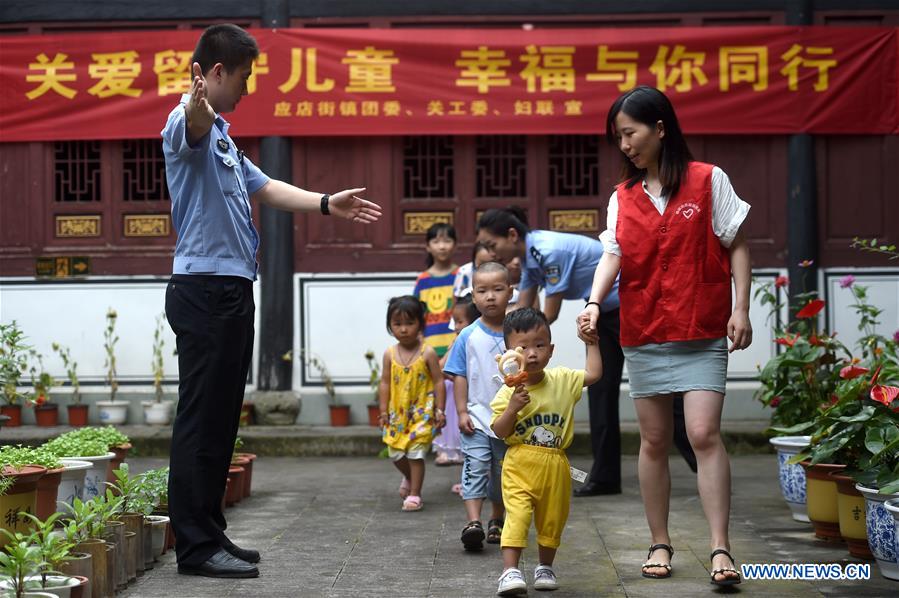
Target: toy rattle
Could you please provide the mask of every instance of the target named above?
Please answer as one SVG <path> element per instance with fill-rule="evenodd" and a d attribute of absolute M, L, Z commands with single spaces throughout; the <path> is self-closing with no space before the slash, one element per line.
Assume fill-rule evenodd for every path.
<path fill-rule="evenodd" d="M 527 379 L 528 375 L 525 369 L 525 359 L 522 347 L 517 347 L 513 350 L 507 350 L 504 354 L 495 356 L 499 370 L 505 384 L 510 387 L 514 387 L 524 383 Z"/>

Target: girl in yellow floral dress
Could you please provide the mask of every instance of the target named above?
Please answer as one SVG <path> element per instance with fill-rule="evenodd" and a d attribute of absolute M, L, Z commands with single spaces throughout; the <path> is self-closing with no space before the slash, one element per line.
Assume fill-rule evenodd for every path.
<path fill-rule="evenodd" d="M 433 438 L 445 424 L 444 410 L 446 397 L 443 376 L 435 350 L 423 342 L 421 334 L 425 324 L 425 309 L 416 297 L 406 295 L 391 299 L 387 310 L 387 329 L 399 342 L 384 352 L 381 382 L 379 388 L 380 422 L 390 458 L 403 477 L 400 489 L 404 511 L 416 511 L 422 508 L 421 491 L 424 475 L 424 460 L 430 449 Z"/>

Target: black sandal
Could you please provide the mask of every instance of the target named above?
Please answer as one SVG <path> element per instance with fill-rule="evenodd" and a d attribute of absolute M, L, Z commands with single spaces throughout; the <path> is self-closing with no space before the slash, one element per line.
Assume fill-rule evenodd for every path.
<path fill-rule="evenodd" d="M 485 535 L 481 521 L 473 520 L 468 523 L 463 529 L 461 535 L 461 540 L 466 551 L 477 551 L 482 550 L 483 546 L 482 542 L 484 541 Z"/>
<path fill-rule="evenodd" d="M 740 572 L 731 566 L 718 569 L 713 569 L 710 574 L 710 583 L 719 586 L 728 586 L 740 584 L 741 582 Z M 710 563 L 717 555 L 721 554 L 725 555 L 735 566 L 735 561 L 729 552 L 722 548 L 720 548 L 713 551 L 710 556 Z M 723 575 L 728 572 L 736 573 L 737 577 L 729 577 L 725 576 L 724 579 L 716 580 L 715 576 L 720 574 Z"/>
<path fill-rule="evenodd" d="M 489 544 L 499 544 L 501 540 L 502 529 L 505 522 L 501 519 L 491 519 L 488 523 L 486 542 Z"/>
<path fill-rule="evenodd" d="M 669 564 L 654 562 L 647 562 L 642 565 L 642 576 L 646 578 L 655 579 L 663 579 L 671 577 L 672 571 L 671 565 Z M 664 549 L 669 553 L 669 559 L 673 558 L 674 550 L 670 545 L 661 543 L 650 546 L 647 558 L 648 560 L 655 550 Z M 651 573 L 647 572 L 647 568 L 665 568 L 667 573 L 663 574 Z"/>

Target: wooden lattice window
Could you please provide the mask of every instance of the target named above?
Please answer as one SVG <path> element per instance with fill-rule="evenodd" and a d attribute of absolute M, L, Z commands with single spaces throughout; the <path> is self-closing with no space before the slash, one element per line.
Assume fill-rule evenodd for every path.
<path fill-rule="evenodd" d="M 161 143 L 158 139 L 134 139 L 124 141 L 122 145 L 122 168 L 123 200 L 128 201 L 150 201 L 169 200 L 169 195 L 165 175 L 165 163 Z"/>
<path fill-rule="evenodd" d="M 404 198 L 454 198 L 454 144 L 452 136 L 409 136 L 404 138 L 403 159 L 403 180 Z"/>
<path fill-rule="evenodd" d="M 55 196 L 55 202 L 99 202 L 101 198 L 101 141 L 65 141 L 55 143 L 54 162 Z"/>
<path fill-rule="evenodd" d="M 527 168 L 527 137 L 522 135 L 498 135 L 496 136 L 478 136 L 476 140 L 476 193 L 478 197 L 518 198 L 527 196 L 526 176 Z"/>
<path fill-rule="evenodd" d="M 597 196 L 599 191 L 599 135 L 555 135 L 549 137 L 548 158 L 548 173 L 549 195 L 553 197 L 568 196 Z"/>

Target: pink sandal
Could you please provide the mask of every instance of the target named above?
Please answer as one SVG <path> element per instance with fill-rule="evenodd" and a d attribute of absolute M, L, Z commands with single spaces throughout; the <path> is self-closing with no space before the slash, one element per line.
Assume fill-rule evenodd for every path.
<path fill-rule="evenodd" d="M 405 500 L 409 495 L 411 487 L 408 478 L 403 477 L 402 481 L 399 487 L 399 494 L 401 498 Z"/>
<path fill-rule="evenodd" d="M 410 495 L 404 499 L 402 510 L 405 511 L 417 511 L 421 510 L 423 506 L 421 498 L 418 496 Z"/>

